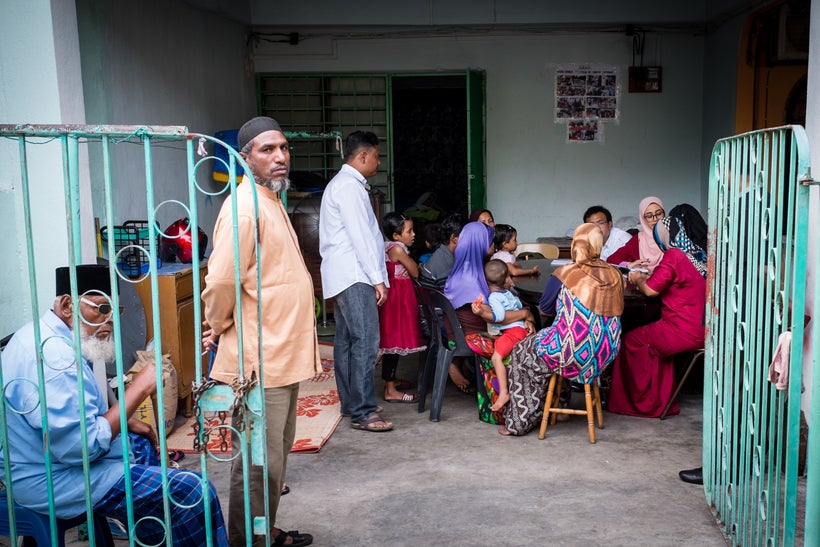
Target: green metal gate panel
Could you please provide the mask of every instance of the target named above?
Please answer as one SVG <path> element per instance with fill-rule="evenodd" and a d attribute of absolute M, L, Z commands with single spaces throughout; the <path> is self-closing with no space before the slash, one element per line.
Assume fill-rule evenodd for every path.
<path fill-rule="evenodd" d="M 817 497 L 820 476 L 808 480 L 798 474 L 804 327 L 806 298 L 806 284 L 810 178 L 808 145 L 803 127 L 791 126 L 753 132 L 717 141 L 711 158 L 709 204 L 709 269 L 706 319 L 707 333 L 704 387 L 704 434 L 703 457 L 705 494 L 716 518 L 733 545 L 793 545 L 800 542 L 805 507 L 805 545 L 818 545 L 817 529 L 820 519 L 816 506 L 798 504 L 798 493 L 805 490 L 809 502 Z M 780 391 L 768 378 L 769 368 L 782 333 L 792 334 L 788 388 Z M 816 363 L 820 344 L 814 343 L 811 362 Z M 820 432 L 815 418 L 814 445 Z M 816 408 L 818 396 L 814 392 L 812 405 Z M 813 379 L 820 375 L 815 365 Z"/>
<path fill-rule="evenodd" d="M 108 238 L 109 273 L 112 284 L 111 304 L 113 309 L 119 308 L 123 284 L 144 282 L 149 284 L 152 301 L 159 302 L 158 268 L 159 238 L 164 238 L 157 221 L 157 212 L 171 201 L 183 209 L 190 220 L 190 230 L 195 234 L 201 225 L 198 205 L 201 200 L 224 199 L 232 203 L 235 228 L 238 224 L 235 198 L 236 174 L 240 165 L 250 177 L 248 166 L 237 152 L 224 142 L 209 136 L 189 133 L 184 126 L 58 126 L 22 125 L 0 125 L 0 141 L 5 145 L 16 144 L 21 184 L 19 191 L 27 234 L 31 234 L 32 217 L 30 171 L 27 154 L 31 147 L 56 141 L 55 152 L 62 159 L 63 173 L 49 173 L 49 180 L 63 181 L 64 215 L 54 210 L 53 223 L 66 222 L 69 248 L 69 267 L 81 263 L 80 226 L 85 219 L 81 218 L 79 147 L 99 147 L 101 161 L 89 167 L 103 173 L 105 213 L 96 212 L 110 235 L 123 213 L 117 210 L 113 197 L 113 179 L 121 174 L 111 156 L 117 147 L 128 147 L 144 161 L 144 173 L 127 173 L 129 185 L 144 185 L 147 207 L 140 215 L 147 220 L 147 243 L 138 242 L 119 249 L 115 247 L 115 237 Z M 264 466 L 264 486 L 266 501 L 268 495 L 265 413 L 263 401 L 264 376 L 256 383 L 236 381 L 231 385 L 216 385 L 207 378 L 207 361 L 197 344 L 192 350 L 195 358 L 195 380 L 193 388 L 194 414 L 198 417 L 192 447 L 198 451 L 205 504 L 209 471 L 237 458 L 243 460 L 246 504 L 249 490 L 248 463 Z M 39 348 L 42 342 L 37 324 L 42 306 L 37 297 L 37 286 L 54 286 L 54 271 L 37 272 L 35 258 L 51 252 L 60 241 L 38 239 L 31 236 L 26 240 L 22 256 L 30 282 L 31 312 L 19 318 L 21 327 L 30 320 L 35 324 L 35 346 Z M 157 202 L 155 180 L 166 168 L 182 169 L 188 178 L 176 188 L 180 199 Z M 242 443 L 226 454 L 212 452 L 207 439 L 226 431 L 250 431 L 250 445 Z M 267 503 L 264 515 L 245 514 L 248 546 L 253 538 L 269 546 Z M 14 411 L 4 397 L 0 403 L 0 449 L 4 454 L 0 480 L 10 474 L 6 415 Z M 120 393 L 124 390 L 124 372 L 121 317 L 115 313 L 112 317 L 116 352 L 116 372 Z M 165 497 L 163 507 L 166 536 L 164 545 L 174 544 L 169 524 L 171 504 L 181 505 L 168 494 L 167 459 L 160 457 Z M 84 429 L 77 433 L 82 436 L 86 514 L 91 521 L 93 503 L 90 485 L 90 461 Z M 244 369 L 240 275 L 237 258 L 234 275 L 236 280 L 236 313 L 240 344 L 238 369 L 241 377 Z M 314 142 L 333 143 L 338 135 L 331 133 L 285 132 L 289 139 L 297 138 L 307 147 Z M 163 363 L 160 307 L 155 305 L 152 312 L 155 363 Z M 129 545 L 137 544 L 134 531 L 144 519 L 137 520 L 133 512 L 133 493 L 130 481 L 126 481 Z M 50 478 L 51 458 L 44 454 L 44 466 L 48 475 L 46 487 L 52 521 L 52 543 L 57 544 L 54 507 L 54 487 Z M 167 454 L 165 410 L 160 403 L 156 410 L 160 454 Z M 12 482 L 4 479 L 0 494 L 8 500 L 11 535 L 16 534 Z M 146 269 L 133 272 L 123 269 L 122 252 L 134 252 L 142 257 Z M 213 190 L 211 175 L 214 162 L 221 162 L 228 177 L 228 183 Z M 193 305 L 192 340 L 201 341 L 203 316 L 200 306 Z M 235 416 L 231 424 L 205 422 L 205 412 Z M 200 271 L 199 238 L 192 237 L 192 271 Z M 199 275 L 192 275 L 192 298 L 199 303 L 202 288 Z M 79 329 L 75 329 L 74 349 L 76 367 L 82 367 Z M 157 401 L 163 401 L 163 370 L 157 366 Z M 117 441 L 123 445 L 123 470 L 129 468 L 126 436 L 120 435 Z M 72 290 L 75 325 L 79 324 L 76 278 Z M 127 431 L 125 399 L 120 397 L 121 429 Z M 207 544 L 212 545 L 212 518 L 207 511 L 204 526 L 209 536 Z M 174 155 L 161 164 L 153 159 L 159 149 Z M 261 330 L 262 301 L 255 310 L 245 310 L 249 314 L 257 313 L 256 322 Z M 217 145 L 228 149 L 227 159 L 212 154 Z M 38 387 L 39 401 L 46 399 L 41 372 Z M 16 379 L 3 377 L 0 360 L 0 386 Z M 48 414 L 43 412 L 43 430 L 48 432 Z M 227 510 L 228 492 L 222 492 L 222 506 Z M 80 400 L 84 401 L 81 373 L 78 387 Z M 257 284 L 261 285 L 262 269 L 256 268 Z M 45 453 L 50 452 L 49 436 L 45 434 Z M 96 544 L 92 526 L 89 531 L 91 545 Z M 38 363 L 42 369 L 42 356 L 38 354 Z"/>

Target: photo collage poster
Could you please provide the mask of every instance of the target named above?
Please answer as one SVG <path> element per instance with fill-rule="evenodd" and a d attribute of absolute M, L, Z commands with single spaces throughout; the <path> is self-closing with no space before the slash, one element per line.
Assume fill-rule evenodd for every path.
<path fill-rule="evenodd" d="M 619 120 L 618 98 L 619 92 L 617 68 L 586 65 L 561 65 L 556 68 L 555 103 L 555 123 L 564 123 L 567 127 L 567 142 L 603 142 L 603 131 L 605 123 Z"/>

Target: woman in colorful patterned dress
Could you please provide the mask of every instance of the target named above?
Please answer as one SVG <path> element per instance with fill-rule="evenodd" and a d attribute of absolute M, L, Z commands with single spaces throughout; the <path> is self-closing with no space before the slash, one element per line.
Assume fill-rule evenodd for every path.
<path fill-rule="evenodd" d="M 543 313 L 557 315 L 552 325 L 522 340 L 512 352 L 508 372 L 509 391 L 511 398 L 504 414 L 505 426 L 498 430 L 503 435 L 524 435 L 541 422 L 547 385 L 552 374 L 560 372 L 567 379 L 587 383 L 594 381 L 600 373 L 614 358 L 619 349 L 620 343 L 624 280 L 618 269 L 599 259 L 604 237 L 596 224 L 584 223 L 575 230 L 571 247 L 572 263 L 556 268 L 548 282 L 538 306 Z"/>

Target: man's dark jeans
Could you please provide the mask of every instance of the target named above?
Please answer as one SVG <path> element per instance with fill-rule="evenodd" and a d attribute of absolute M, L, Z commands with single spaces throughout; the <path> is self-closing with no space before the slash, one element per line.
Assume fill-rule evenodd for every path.
<path fill-rule="evenodd" d="M 352 422 L 359 422 L 367 418 L 376 411 L 376 401 L 374 387 L 374 370 L 380 339 L 378 310 L 375 290 L 370 284 L 356 283 L 335 296 L 334 316 L 336 324 L 336 332 L 334 342 L 334 364 L 337 386 L 339 393 L 342 414 L 350 414 Z"/>

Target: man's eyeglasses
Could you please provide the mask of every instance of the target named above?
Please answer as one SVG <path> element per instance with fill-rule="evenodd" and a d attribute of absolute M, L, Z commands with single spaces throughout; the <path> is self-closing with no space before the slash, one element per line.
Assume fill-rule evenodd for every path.
<path fill-rule="evenodd" d="M 96 304 L 93 302 L 84 298 L 81 298 L 80 301 L 85 304 L 93 308 L 95 308 L 98 313 L 104 316 L 110 315 L 112 312 L 112 306 L 106 302 L 101 304 Z M 123 306 L 119 306 L 119 313 L 122 314 L 125 309 Z"/>
<path fill-rule="evenodd" d="M 654 213 L 648 213 L 644 214 L 644 219 L 649 220 L 660 219 L 664 217 L 665 215 L 665 211 L 661 209 L 661 210 L 657 211 Z"/>

